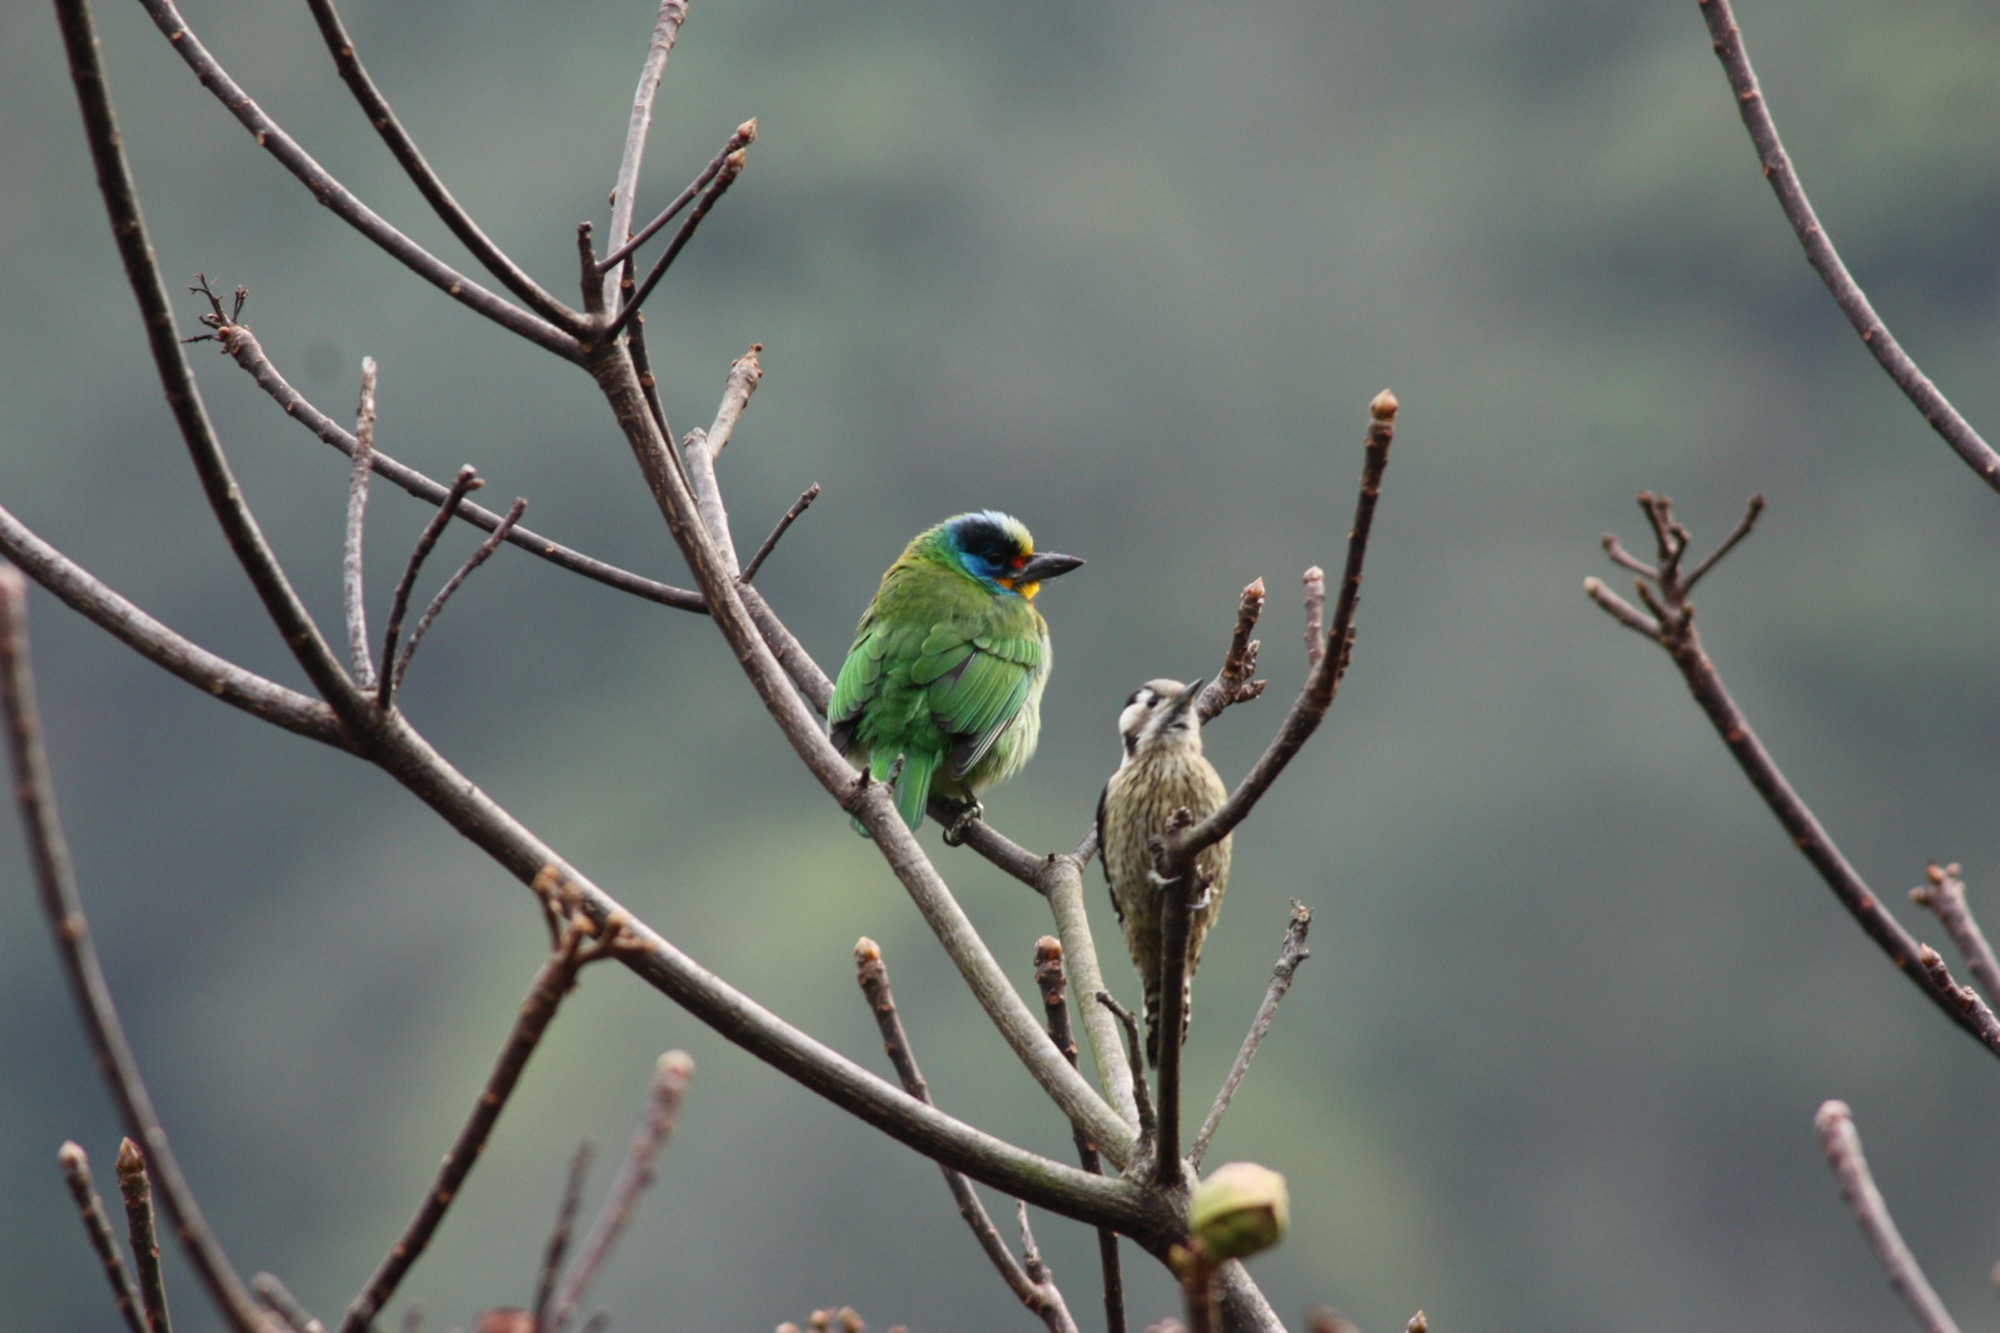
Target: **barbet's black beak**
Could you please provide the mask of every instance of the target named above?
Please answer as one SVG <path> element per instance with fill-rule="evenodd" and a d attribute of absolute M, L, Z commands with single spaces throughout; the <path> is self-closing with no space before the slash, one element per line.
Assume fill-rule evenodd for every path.
<path fill-rule="evenodd" d="M 1080 558 L 1058 553 L 1042 553 L 1032 556 L 1019 570 L 1013 571 L 1011 577 L 1016 584 L 1036 583 L 1057 577 L 1078 568 L 1086 562 Z"/>

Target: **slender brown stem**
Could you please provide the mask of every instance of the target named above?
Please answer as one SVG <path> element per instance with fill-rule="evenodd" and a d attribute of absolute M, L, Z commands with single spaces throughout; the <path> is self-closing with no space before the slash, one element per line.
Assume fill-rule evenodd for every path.
<path fill-rule="evenodd" d="M 1099 990 L 1094 997 L 1097 1005 L 1111 1014 L 1122 1029 L 1128 1065 L 1131 1072 L 1131 1093 L 1136 1106 L 1140 1148 L 1150 1147 L 1157 1134 L 1158 1121 L 1143 1072 L 1144 1066 L 1137 1020 L 1131 1011 L 1123 1006 L 1107 991 Z"/>
<path fill-rule="evenodd" d="M 731 156 L 757 139 L 757 122 L 754 118 L 739 126 L 726 141 L 723 147 L 697 177 L 658 214 L 628 240 L 614 248 L 599 264 L 599 272 L 606 272 L 632 258 L 638 249 L 701 194 L 724 168 Z"/>
<path fill-rule="evenodd" d="M 1984 482 L 2000 491 L 2000 457 L 1950 403 L 1899 344 L 1849 272 L 1809 202 L 1781 140 L 1748 57 L 1728 0 L 1700 0 L 1703 16 L 1764 173 L 1808 259 L 1837 304 L 1882 368 L 1933 428 Z"/>
<path fill-rule="evenodd" d="M 340 749 L 352 749 L 342 724 L 328 705 L 250 672 L 178 635 L 124 598 L 0 509 L 0 553 L 20 566 L 26 574 L 73 609 L 142 656 L 210 696 L 289 731 Z"/>
<path fill-rule="evenodd" d="M 1018 1300 L 1054 1333 L 1076 1333 L 1060 1292 L 1043 1272 L 1039 1277 L 1014 1258 L 967 1177 L 949 1167 L 940 1168 L 960 1213 L 981 1248 Z M 896 1008 L 885 963 L 878 944 L 864 937 L 854 948 L 857 976 L 883 1039 L 885 1050 L 905 1090 L 914 1098 L 929 1104 L 930 1097 Z"/>
<path fill-rule="evenodd" d="M 17 569 L 0 567 L 0 711 L 4 711 L 15 794 L 21 809 L 41 903 L 98 1069 L 103 1073 L 129 1134 L 142 1143 L 180 1240 L 201 1281 L 228 1323 L 240 1333 L 265 1333 L 248 1292 L 206 1222 L 182 1174 L 146 1088 L 105 981 L 83 908 L 59 817 L 36 704 L 29 653 L 25 581 Z"/>
<path fill-rule="evenodd" d="M 1194 1140 L 1189 1156 L 1190 1163 L 1198 1171 L 1213 1137 L 1248 1069 L 1251 1062 L 1273 1023 L 1278 1007 L 1291 985 L 1299 965 L 1311 956 L 1306 941 L 1312 917 L 1311 909 L 1294 899 L 1289 923 L 1271 980 L 1248 1033 L 1214 1102 Z"/>
<path fill-rule="evenodd" d="M 382 659 L 385 669 L 378 686 L 377 705 L 385 708 L 391 703 L 395 674 L 386 668 L 396 661 L 398 643 L 414 584 L 425 561 L 450 523 L 465 495 L 485 484 L 477 477 L 475 468 L 468 464 L 460 468 L 442 503 L 419 535 L 395 589 L 385 631 Z"/>
<path fill-rule="evenodd" d="M 119 1246 L 91 1177 L 87 1155 L 80 1145 L 67 1140 L 59 1150 L 58 1161 L 92 1247 L 102 1262 L 117 1310 L 131 1333 L 148 1333 L 141 1311 L 140 1295 L 124 1262 Z"/>
<path fill-rule="evenodd" d="M 1316 667 L 1324 654 L 1326 645 L 1323 632 L 1323 622 L 1325 602 L 1325 572 L 1316 564 L 1305 571 L 1302 579 L 1304 592 L 1304 639 L 1309 667 Z"/>
<path fill-rule="evenodd" d="M 1850 1110 L 1844 1102 L 1832 1099 L 1821 1106 L 1814 1120 L 1824 1151 L 1840 1185 L 1840 1189 L 1891 1284 L 1927 1333 L 1958 1333 L 1957 1327 L 1904 1241 L 1870 1173 Z"/>
<path fill-rule="evenodd" d="M 121 1141 L 116 1168 L 128 1223 L 128 1238 L 132 1247 L 146 1324 L 151 1333 L 171 1333 L 171 1324 L 156 1232 L 151 1187 L 144 1155 L 129 1136 Z"/>
<path fill-rule="evenodd" d="M 489 239 L 439 179 L 362 64 L 332 0 L 306 0 L 337 69 L 378 134 L 436 215 L 497 280 L 555 325 L 574 336 L 582 330 L 581 318 L 546 291 Z"/>
<path fill-rule="evenodd" d="M 1919 946 L 1919 961 L 1935 987 L 1955 1005 L 1964 1022 L 1988 1048 L 2000 1054 L 2000 1021 L 1974 988 L 1959 985 L 1951 975 L 1943 957 L 1934 949 L 1926 944 Z"/>
<path fill-rule="evenodd" d="M 1068 986 L 1062 942 L 1057 938 L 1044 936 L 1037 943 L 1034 955 L 1036 982 L 1042 996 L 1050 1037 L 1073 1068 L 1079 1065 L 1079 1049 L 1071 1029 L 1067 999 Z M 1125 1333 L 1126 1319 L 1121 1262 L 1116 1231 L 1109 1228 L 1097 1228 L 1102 1295 L 1108 1333 Z M 1101 1172 L 1101 1158 L 1095 1146 L 1079 1132 L 1074 1137 L 1082 1167 L 1093 1173 Z"/>
<path fill-rule="evenodd" d="M 626 334 L 627 346 L 644 392 L 646 403 L 660 433 L 663 438 L 673 438 L 651 363 L 645 335 L 645 312 L 640 312 L 628 327 Z M 630 286 L 634 278 L 629 261 L 621 271 L 621 288 Z"/>
<path fill-rule="evenodd" d="M 673 1130 L 694 1071 L 694 1062 L 685 1050 L 671 1050 L 659 1057 L 649 1092 L 648 1107 L 635 1130 L 628 1153 L 586 1238 L 576 1264 L 561 1285 L 546 1328 L 538 1328 L 537 1333 L 558 1333 L 567 1326 L 634 1213 L 639 1197 L 653 1182 L 657 1163 Z"/>
<path fill-rule="evenodd" d="M 1254 678 L 1260 644 L 1252 636 L 1266 601 L 1266 590 L 1262 579 L 1258 578 L 1244 588 L 1239 600 L 1238 617 L 1222 667 L 1206 686 L 1196 704 L 1198 715 L 1204 724 L 1233 704 L 1250 701 L 1262 695 L 1268 682 Z"/>
<path fill-rule="evenodd" d="M 420 277 L 479 314 L 569 361 L 582 360 L 578 339 L 539 316 L 521 309 L 449 266 L 379 216 L 319 164 L 239 86 L 190 29 L 172 0 L 140 0 L 141 6 L 201 83 L 285 169 L 305 186 L 317 202 Z M 79 0 L 59 0 L 59 4 L 73 4 Z"/>
<path fill-rule="evenodd" d="M 821 486 L 814 482 L 788 509 L 757 549 L 741 574 L 740 581 L 746 585 L 751 581 L 792 525 L 821 494 Z"/>
<path fill-rule="evenodd" d="M 1166 847 L 1193 823 L 1191 813 L 1181 808 L 1168 817 L 1163 836 L 1154 840 L 1153 860 L 1160 901 L 1160 1002 L 1157 1026 L 1149 1029 L 1149 1055 L 1154 1055 L 1158 1129 L 1155 1143 L 1154 1184 L 1165 1191 L 1184 1187 L 1187 1169 L 1180 1148 L 1182 1054 L 1187 1011 L 1187 987 L 1194 901 L 1212 890 L 1212 879 L 1204 876 L 1193 862 L 1173 863 Z"/>
<path fill-rule="evenodd" d="M 1612 595 L 1593 579 L 1586 582 L 1586 592 L 1616 619 L 1659 643 L 1669 654 L 1690 691 L 1744 773 L 1799 850 L 1844 907 L 1898 968 L 1944 1013 L 1994 1053 L 2000 1056 L 2000 1029 L 1987 1026 L 1961 1000 L 1954 985 L 1948 989 L 1925 967 L 1918 943 L 1891 914 L 1847 859 L 1783 774 L 1724 685 L 1715 666 L 1702 645 L 1681 564 L 1687 545 L 1685 529 L 1672 520 L 1671 501 L 1642 491 L 1638 501 L 1656 535 L 1657 564 L 1637 586 L 1656 619 L 1650 620 Z M 1697 564 L 1697 572 L 1706 573 L 1714 561 Z"/>
<path fill-rule="evenodd" d="M 1327 715 L 1348 665 L 1366 551 L 1394 432 L 1399 401 L 1386 389 L 1371 402 L 1371 420 L 1367 431 L 1363 471 L 1341 584 L 1323 655 L 1313 666 L 1300 693 L 1264 752 L 1224 804 L 1175 841 L 1169 850 L 1174 863 L 1191 865 L 1199 852 L 1219 841 L 1242 822 Z"/>
<path fill-rule="evenodd" d="M 247 325 L 227 324 L 217 328 L 217 342 L 285 412 L 326 443 L 351 457 L 358 443 L 352 434 L 305 399 L 275 368 Z M 618 590 L 676 609 L 705 613 L 705 604 L 697 593 L 663 584 L 595 559 L 527 528 L 517 526 L 506 537 L 511 544 L 555 565 Z M 449 487 L 377 450 L 372 465 L 377 474 L 412 495 L 437 507 L 445 504 Z M 471 503 L 461 503 L 455 516 L 490 533 L 499 527 L 503 515 Z"/>
<path fill-rule="evenodd" d="M 688 8 L 686 0 L 662 0 L 634 95 L 620 167 L 611 197 L 612 214 L 607 243 L 615 247 L 623 244 L 630 235 L 645 145 L 650 128 L 655 98 Z M 608 283 L 603 293 L 608 303 L 613 294 Z M 600 271 L 607 272 L 616 265 L 606 262 Z"/>
<path fill-rule="evenodd" d="M 730 440 L 741 413 L 764 376 L 760 359 L 761 345 L 755 344 L 731 365 L 721 402 L 712 425 L 705 431 L 697 429 L 689 434 L 680 454 L 708 536 L 732 576 L 737 576 L 737 557 L 715 471 L 716 460 Z"/>
<path fill-rule="evenodd" d="M 374 690 L 376 682 L 367 634 L 364 566 L 365 520 L 376 417 L 377 366 L 373 358 L 363 357 L 355 433 L 357 445 L 351 459 L 346 528 L 342 562 L 344 604 L 352 671 L 357 687 L 363 691 Z M 383 670 L 387 672 L 389 663 L 385 658 Z"/>
<path fill-rule="evenodd" d="M 517 498 L 502 521 L 437 593 L 417 622 L 403 651 L 393 667 L 392 691 L 400 689 L 406 673 L 423 639 L 449 599 L 473 572 L 497 551 L 528 505 L 525 499 Z"/>
<path fill-rule="evenodd" d="M 324 1326 L 293 1294 L 279 1278 L 269 1272 L 260 1272 L 253 1277 L 252 1286 L 259 1299 L 298 1333 L 325 1333 Z"/>
<path fill-rule="evenodd" d="M 54 0 L 68 60 L 112 233 L 141 313 L 141 319 L 167 402 L 176 420 L 202 488 L 221 529 L 280 634 L 319 693 L 351 727 L 363 721 L 359 696 L 284 574 L 248 508 L 217 439 L 185 355 L 141 210 L 106 81 L 89 0 Z"/>
<path fill-rule="evenodd" d="M 481 1153 L 526 1065 L 585 964 L 611 951 L 594 927 L 587 929 L 567 921 L 554 948 L 535 974 L 512 1029 L 472 1109 L 415 1214 L 360 1293 L 353 1299 L 341 1326 L 342 1333 L 365 1333 L 428 1245 Z"/>
<path fill-rule="evenodd" d="M 634 317 L 693 235 L 711 208 L 733 185 L 742 172 L 746 161 L 746 150 L 740 147 L 726 158 L 722 169 L 702 192 L 674 237 L 656 261 L 639 287 L 624 303 L 617 314 L 605 325 L 601 338 L 611 341 Z"/>
<path fill-rule="evenodd" d="M 529 1329 L 537 1331 L 551 1329 L 550 1319 L 557 1278 L 563 1266 L 588 1171 L 594 1156 L 594 1145 L 586 1141 L 580 1144 L 572 1160 L 559 1206 L 557 1218 L 545 1247 L 544 1259 Z"/>
<path fill-rule="evenodd" d="M 1912 901 L 1933 911 L 1967 962 L 1974 978 L 1991 1003 L 2000 1003 L 2000 964 L 1969 906 L 1958 863 L 1942 866 L 1934 862 L 1927 867 L 1928 885 L 1910 890 Z"/>

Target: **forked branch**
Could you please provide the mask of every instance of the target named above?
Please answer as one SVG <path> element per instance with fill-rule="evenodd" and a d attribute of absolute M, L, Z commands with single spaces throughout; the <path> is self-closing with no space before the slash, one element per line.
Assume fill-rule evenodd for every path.
<path fill-rule="evenodd" d="M 1689 592 L 1694 581 L 1714 567 L 1715 557 L 1701 561 L 1690 575 L 1681 570 L 1691 540 L 1686 528 L 1675 520 L 1670 499 L 1642 492 L 1638 501 L 1655 536 L 1655 559 L 1649 564 L 1628 552 L 1613 535 L 1604 537 L 1604 546 L 1612 561 L 1639 574 L 1635 588 L 1651 615 L 1630 605 L 1594 577 L 1585 580 L 1585 593 L 1612 617 L 1666 650 L 1697 702 L 1753 786 L 1794 843 L 1844 907 L 1891 960 L 1943 1012 L 1996 1055 L 2000 1055 L 2000 1029 L 1987 1028 L 1961 1000 L 1955 986 L 1947 989 L 1924 963 L 1918 943 L 1891 914 L 1847 859 L 1783 774 L 1724 685 L 1697 632 Z M 1764 502 L 1758 495 L 1722 550 L 1733 546 L 1749 530 Z"/>

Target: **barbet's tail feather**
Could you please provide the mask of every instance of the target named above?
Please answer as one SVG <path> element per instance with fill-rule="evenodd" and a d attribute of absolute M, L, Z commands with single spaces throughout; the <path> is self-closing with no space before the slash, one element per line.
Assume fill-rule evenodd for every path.
<path fill-rule="evenodd" d="M 922 826 L 933 773 L 942 757 L 938 754 L 922 755 L 910 753 L 904 756 L 903 768 L 895 789 L 896 805 L 907 827 L 913 832 Z M 883 764 L 878 779 L 884 776 L 891 765 Z"/>

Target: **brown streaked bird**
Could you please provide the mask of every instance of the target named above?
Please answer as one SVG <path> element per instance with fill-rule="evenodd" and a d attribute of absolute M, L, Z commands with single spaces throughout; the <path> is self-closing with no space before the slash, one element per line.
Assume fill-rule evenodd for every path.
<path fill-rule="evenodd" d="M 1153 868 L 1150 845 L 1177 809 L 1187 809 L 1198 823 L 1224 802 L 1228 790 L 1203 753 L 1200 716 L 1195 706 L 1203 684 L 1156 678 L 1133 692 L 1118 718 L 1124 757 L 1101 795 L 1097 819 L 1099 842 L 1112 901 L 1143 988 L 1148 1061 L 1158 1064 L 1162 978 L 1161 893 Z M 1198 966 L 1205 936 L 1213 925 L 1227 886 L 1233 838 L 1226 836 L 1197 856 L 1197 871 L 1211 880 L 1206 898 L 1192 913 L 1180 1040 L 1186 1041 L 1189 984 Z"/>

